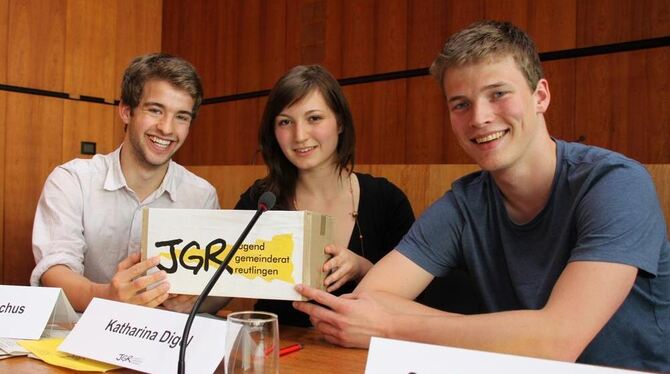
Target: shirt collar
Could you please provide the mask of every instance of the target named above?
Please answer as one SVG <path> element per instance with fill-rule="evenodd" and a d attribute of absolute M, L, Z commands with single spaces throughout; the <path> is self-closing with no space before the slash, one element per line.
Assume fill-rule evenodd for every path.
<path fill-rule="evenodd" d="M 121 146 L 107 156 L 107 160 L 108 168 L 103 188 L 108 191 L 114 191 L 123 188 L 130 189 L 123 174 L 120 163 L 120 153 L 122 146 Z M 168 165 L 168 169 L 164 178 L 161 184 L 156 191 L 152 194 L 156 198 L 167 192 L 170 198 L 173 202 L 177 201 L 177 188 L 178 182 L 177 173 L 177 169 L 174 165 L 174 161 L 170 160 Z"/>
<path fill-rule="evenodd" d="M 107 172 L 103 188 L 108 191 L 114 191 L 127 186 L 126 181 L 121 169 L 120 160 L 120 151 L 122 147 L 118 147 L 115 151 L 106 156 Z"/>

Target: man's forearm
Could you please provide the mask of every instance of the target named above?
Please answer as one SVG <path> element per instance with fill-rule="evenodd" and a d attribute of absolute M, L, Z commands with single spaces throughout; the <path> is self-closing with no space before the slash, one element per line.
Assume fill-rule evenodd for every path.
<path fill-rule="evenodd" d="M 392 318 L 393 323 L 388 326 L 387 335 L 392 338 L 487 351 L 569 361 L 575 361 L 585 347 L 570 335 L 571 329 L 562 327 L 543 311 L 525 310 L 467 316 L 457 315 L 397 314 Z"/>
<path fill-rule="evenodd" d="M 94 297 L 108 298 L 108 284 L 103 284 L 95 283 L 76 273 L 66 266 L 62 265 L 57 265 L 50 268 L 42 275 L 41 280 L 42 285 L 50 287 L 59 287 L 63 289 L 67 297 L 74 309 L 78 312 L 83 312 Z"/>

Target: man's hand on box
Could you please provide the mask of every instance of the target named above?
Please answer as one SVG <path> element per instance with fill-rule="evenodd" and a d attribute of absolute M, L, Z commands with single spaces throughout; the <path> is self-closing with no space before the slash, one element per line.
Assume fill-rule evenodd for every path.
<path fill-rule="evenodd" d="M 144 275 L 147 271 L 158 264 L 160 260 L 158 256 L 152 257 L 140 262 L 140 253 L 135 253 L 130 255 L 118 264 L 117 271 L 108 286 L 107 298 L 113 300 L 151 307 L 156 307 L 165 301 L 169 296 L 168 292 L 170 288 L 169 284 L 166 280 L 166 274 L 163 270 L 148 275 Z"/>

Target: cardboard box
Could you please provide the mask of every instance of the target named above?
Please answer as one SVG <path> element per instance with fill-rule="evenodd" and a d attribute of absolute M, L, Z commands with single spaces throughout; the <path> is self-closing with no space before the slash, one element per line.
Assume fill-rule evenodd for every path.
<path fill-rule="evenodd" d="M 262 214 L 211 291 L 210 296 L 220 296 L 288 300 L 305 300 L 293 288 L 300 283 L 323 289 L 324 273 L 320 270 L 327 257 L 323 248 L 332 242 L 332 217 L 306 211 L 269 211 Z M 256 211 L 238 210 L 171 209 L 145 208 L 143 212 L 142 259 L 160 254 L 161 260 L 158 268 L 167 271 L 172 293 L 196 295 L 200 294 L 253 216 Z"/>

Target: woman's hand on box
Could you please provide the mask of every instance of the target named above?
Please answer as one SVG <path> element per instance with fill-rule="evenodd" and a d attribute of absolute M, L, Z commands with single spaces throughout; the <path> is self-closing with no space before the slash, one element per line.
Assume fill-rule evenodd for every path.
<path fill-rule="evenodd" d="M 332 257 L 325 262 L 322 271 L 328 274 L 324 281 L 324 285 L 328 292 L 335 291 L 348 281 L 353 280 L 358 281 L 363 277 L 372 266 L 372 263 L 364 257 L 360 256 L 346 248 L 332 244 L 326 246 L 324 251 Z"/>

